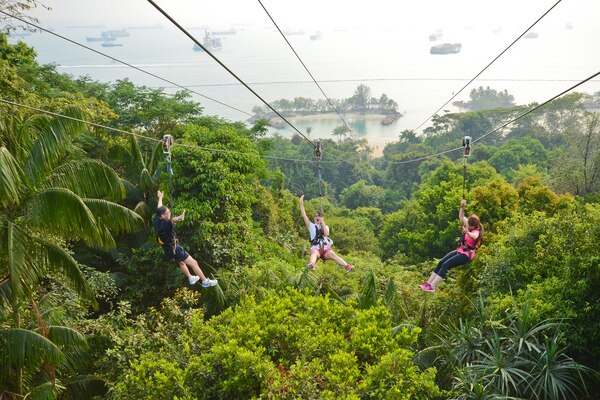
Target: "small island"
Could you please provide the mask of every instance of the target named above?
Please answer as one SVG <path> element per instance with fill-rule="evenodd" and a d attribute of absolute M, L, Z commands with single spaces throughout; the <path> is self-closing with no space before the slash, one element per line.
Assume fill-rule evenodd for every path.
<path fill-rule="evenodd" d="M 326 99 L 317 100 L 301 97 L 297 97 L 292 100 L 286 99 L 277 100 L 271 103 L 272 107 L 276 109 L 280 114 L 287 118 L 309 117 L 316 116 L 320 118 L 339 118 L 338 113 L 344 117 L 350 115 L 364 116 L 368 115 L 381 117 L 381 125 L 390 125 L 403 116 L 398 110 L 398 103 L 384 93 L 377 97 L 373 97 L 371 89 L 367 86 L 362 84 L 357 87 L 352 97 L 344 99 L 330 99 L 332 104 Z M 265 107 L 255 106 L 252 110 L 254 115 L 247 121 L 253 123 L 260 119 L 268 120 L 270 125 L 279 129 L 283 128 L 285 124 L 276 114 Z"/>

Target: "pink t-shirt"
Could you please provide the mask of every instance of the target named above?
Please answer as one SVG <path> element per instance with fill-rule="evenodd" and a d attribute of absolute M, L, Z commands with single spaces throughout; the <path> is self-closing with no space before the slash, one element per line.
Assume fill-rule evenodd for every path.
<path fill-rule="evenodd" d="M 475 250 L 462 245 L 458 245 L 457 252 L 468 256 L 471 261 L 474 258 L 475 254 Z M 467 245 L 471 247 L 474 247 L 476 239 L 471 238 L 468 234 L 464 234 L 464 239 Z M 478 238 L 480 234 L 481 234 L 479 229 L 474 229 L 474 230 L 470 232 L 478 232 Z"/>

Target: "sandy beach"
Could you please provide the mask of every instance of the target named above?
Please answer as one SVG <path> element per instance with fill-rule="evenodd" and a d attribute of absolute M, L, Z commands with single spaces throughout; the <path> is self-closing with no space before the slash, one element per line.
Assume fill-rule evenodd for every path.
<path fill-rule="evenodd" d="M 309 120 L 332 120 L 339 119 L 339 117 L 334 111 L 329 113 L 308 114 L 304 115 L 296 115 L 285 117 L 292 122 L 294 121 Z M 346 120 L 364 119 L 373 120 L 382 120 L 387 116 L 382 114 L 376 113 L 367 113 L 363 114 L 359 112 L 352 112 L 350 113 L 341 113 L 342 117 Z"/>
<path fill-rule="evenodd" d="M 334 112 L 330 113 L 325 113 L 302 115 L 287 116 L 286 118 L 292 123 L 302 121 L 334 121 L 339 120 L 339 116 Z M 363 114 L 359 112 L 353 112 L 351 113 L 343 113 L 342 117 L 349 123 L 356 120 L 360 120 L 379 121 L 383 120 L 386 116 L 378 113 L 369 113 Z M 373 157 L 383 157 L 383 151 L 387 143 L 397 140 L 385 138 L 367 137 L 366 139 L 373 152 Z"/>

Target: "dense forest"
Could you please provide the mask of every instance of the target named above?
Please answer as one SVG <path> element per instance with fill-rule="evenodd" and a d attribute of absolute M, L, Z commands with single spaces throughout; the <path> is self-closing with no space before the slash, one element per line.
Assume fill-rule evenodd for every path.
<path fill-rule="evenodd" d="M 477 99 L 509 94 L 481 88 L 471 93 L 470 112 L 438 115 L 421 136 L 406 130 L 376 158 L 365 140 L 324 141 L 321 189 L 312 144 L 300 137 L 269 136 L 261 120 L 251 126 L 203 114 L 203 107 L 184 91 L 171 95 L 124 80 L 108 84 L 58 73 L 55 66 L 38 64 L 35 49 L 0 38 L 0 399 L 220 399 L 281 398 L 368 399 L 600 399 L 600 116 L 596 107 L 600 94 L 569 93 L 473 144 L 465 176 L 462 150 L 426 157 L 461 146 L 463 136 L 478 138 L 533 108 L 536 104 L 481 109 Z M 177 237 L 209 277 L 218 278 L 218 286 L 207 288 L 189 284 L 174 262 L 166 262 L 151 227 L 159 189 L 176 216 L 186 209 L 186 219 L 177 225 Z M 458 206 L 465 190 L 467 212 L 479 215 L 486 229 L 482 245 L 473 261 L 452 271 L 434 294 L 418 288 L 441 257 L 455 247 L 459 235 Z M 307 269 L 308 232 L 300 214 L 299 196 L 305 194 L 308 215 L 322 208 L 337 253 L 357 268 L 349 274 L 331 261 L 318 264 L 315 272 Z M 171 182 L 160 142 L 165 133 L 173 136 Z"/>

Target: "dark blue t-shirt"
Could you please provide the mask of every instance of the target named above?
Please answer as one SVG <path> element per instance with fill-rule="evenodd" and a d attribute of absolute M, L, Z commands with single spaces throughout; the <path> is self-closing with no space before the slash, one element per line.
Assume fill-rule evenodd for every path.
<path fill-rule="evenodd" d="M 158 238 L 164 249 L 172 249 L 174 245 L 174 231 L 173 224 L 170 220 L 166 220 L 159 217 L 155 215 L 153 223 L 156 234 Z"/>

